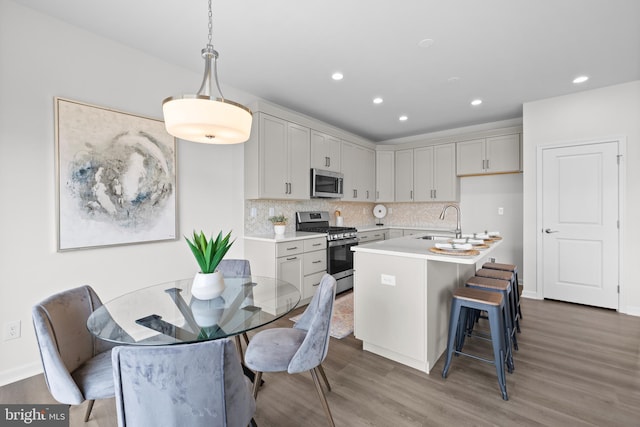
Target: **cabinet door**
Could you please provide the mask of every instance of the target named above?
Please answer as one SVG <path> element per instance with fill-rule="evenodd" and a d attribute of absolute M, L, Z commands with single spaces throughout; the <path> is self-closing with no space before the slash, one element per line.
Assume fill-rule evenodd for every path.
<path fill-rule="evenodd" d="M 456 155 L 455 157 L 456 148 L 455 144 L 446 144 L 433 147 L 433 201 L 456 201 L 458 198 L 458 179 L 456 173 Z"/>
<path fill-rule="evenodd" d="M 312 274 L 304 277 L 303 281 L 302 298 L 303 301 L 311 299 L 315 293 L 325 272 L 320 272 L 318 273 Z"/>
<path fill-rule="evenodd" d="M 288 123 L 288 149 L 289 191 L 288 198 L 301 200 L 310 198 L 310 129 L 293 123 Z"/>
<path fill-rule="evenodd" d="M 260 178 L 261 182 L 261 192 L 260 196 L 263 198 L 284 198 L 288 196 L 288 184 L 289 180 L 288 169 L 288 159 L 287 122 L 278 118 L 262 114 L 260 117 L 260 129 L 261 159 L 262 173 Z"/>
<path fill-rule="evenodd" d="M 413 162 L 414 172 L 413 184 L 414 188 L 414 201 L 431 201 L 434 196 L 433 167 L 434 147 L 422 147 L 414 150 L 414 164 Z"/>
<path fill-rule="evenodd" d="M 362 196 L 361 200 L 372 202 L 375 200 L 375 183 L 376 179 L 375 170 L 375 151 L 364 147 L 362 148 L 363 158 L 361 170 L 361 186 Z"/>
<path fill-rule="evenodd" d="M 358 172 L 360 162 L 359 158 L 360 152 L 357 145 L 344 141 L 342 143 L 342 164 L 343 168 L 342 172 L 344 176 L 343 185 L 343 189 L 344 195 L 342 199 L 344 201 L 355 201 L 359 200 L 357 192 L 358 192 Z"/>
<path fill-rule="evenodd" d="M 401 150 L 395 152 L 395 202 L 408 202 L 413 201 L 413 149 Z"/>
<path fill-rule="evenodd" d="M 376 202 L 394 202 L 394 151 L 378 151 L 375 153 L 376 157 L 376 166 L 375 170 L 376 176 Z"/>
<path fill-rule="evenodd" d="M 277 278 L 288 282 L 292 284 L 302 291 L 303 273 L 303 259 L 302 255 L 295 255 L 293 256 L 277 258 L 276 265 L 277 263 Z"/>
<path fill-rule="evenodd" d="M 513 135 L 508 135 L 486 138 L 486 152 L 487 164 L 486 168 L 488 173 L 517 172 L 521 170 L 520 153 L 520 139 L 518 133 Z"/>
<path fill-rule="evenodd" d="M 456 145 L 456 155 L 457 175 L 464 175 L 483 174 L 485 167 L 485 139 L 478 139 L 469 141 L 459 142 Z"/>
<path fill-rule="evenodd" d="M 311 133 L 311 167 L 331 171 L 340 172 L 341 168 L 341 145 L 342 141 L 338 138 L 313 130 Z"/>

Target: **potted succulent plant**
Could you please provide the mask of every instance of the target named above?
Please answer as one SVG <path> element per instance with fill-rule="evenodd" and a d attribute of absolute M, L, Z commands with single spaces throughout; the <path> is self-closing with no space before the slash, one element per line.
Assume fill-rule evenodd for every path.
<path fill-rule="evenodd" d="M 202 230 L 199 234 L 194 231 L 192 240 L 184 236 L 200 268 L 200 272 L 197 273 L 192 284 L 191 295 L 199 299 L 211 299 L 220 296 L 224 290 L 224 282 L 222 273 L 216 270 L 217 266 L 224 257 L 234 242 L 235 240 L 230 242 L 231 230 L 226 236 L 222 237 L 222 232 L 220 232 L 214 241 L 212 237 L 207 240 Z"/>
<path fill-rule="evenodd" d="M 274 216 L 268 218 L 270 222 L 274 225 L 274 231 L 276 235 L 281 235 L 285 233 L 286 226 L 287 222 L 287 217 L 286 217 L 282 214 Z"/>

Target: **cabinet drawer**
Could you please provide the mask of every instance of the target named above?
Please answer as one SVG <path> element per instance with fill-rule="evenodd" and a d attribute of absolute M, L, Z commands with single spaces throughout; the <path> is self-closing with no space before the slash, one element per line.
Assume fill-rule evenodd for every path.
<path fill-rule="evenodd" d="M 303 254 L 303 266 L 304 275 L 306 276 L 310 274 L 319 272 L 326 271 L 327 265 L 326 261 L 327 257 L 326 251 L 321 250 L 319 251 L 309 252 Z"/>
<path fill-rule="evenodd" d="M 326 249 L 326 246 L 327 242 L 326 237 L 319 237 L 321 238 L 308 239 L 304 240 L 303 243 L 304 252 L 316 251 L 317 250 Z"/>
<path fill-rule="evenodd" d="M 303 281 L 302 294 L 302 299 L 311 299 L 315 293 L 322 278 L 325 272 L 320 272 L 311 275 L 305 276 Z"/>
<path fill-rule="evenodd" d="M 304 250 L 304 245 L 303 241 L 300 240 L 296 241 L 282 242 L 276 244 L 276 257 L 280 257 L 295 254 L 301 254 Z"/>

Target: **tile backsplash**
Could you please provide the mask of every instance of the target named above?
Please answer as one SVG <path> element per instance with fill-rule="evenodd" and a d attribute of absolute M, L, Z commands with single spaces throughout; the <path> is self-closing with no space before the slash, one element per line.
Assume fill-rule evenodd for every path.
<path fill-rule="evenodd" d="M 274 200 L 245 200 L 245 234 L 257 235 L 273 233 L 273 225 L 268 221 L 271 209 L 274 215 L 284 215 L 289 219 L 285 232 L 295 232 L 295 212 L 300 211 L 328 211 L 330 215 L 330 225 L 335 225 L 335 211 L 339 210 L 344 220 L 344 226 L 352 226 L 358 228 L 373 227 L 377 220 L 373 214 L 373 209 L 376 203 L 344 202 L 331 199 L 314 199 L 302 201 Z M 391 226 L 452 230 L 456 228 L 456 214 L 454 209 L 449 209 L 446 214 L 445 220 L 440 220 L 439 216 L 442 210 L 448 203 L 430 203 L 382 203 L 387 209 L 387 216 L 380 221 L 384 224 Z"/>

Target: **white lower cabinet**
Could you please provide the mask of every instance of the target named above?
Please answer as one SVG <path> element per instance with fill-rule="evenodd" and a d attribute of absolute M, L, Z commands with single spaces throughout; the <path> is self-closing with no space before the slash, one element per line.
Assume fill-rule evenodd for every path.
<path fill-rule="evenodd" d="M 279 242 L 264 240 L 245 239 L 245 257 L 250 261 L 252 273 L 259 276 L 273 277 L 289 282 L 298 288 L 301 293 L 301 304 L 309 303 L 322 276 L 326 271 L 326 237 L 317 237 L 317 238 L 294 240 Z"/>
<path fill-rule="evenodd" d="M 379 229 L 381 230 L 366 231 L 358 232 L 357 235 L 359 240 L 359 244 L 369 243 L 382 240 L 386 240 L 387 238 L 388 229 Z"/>

